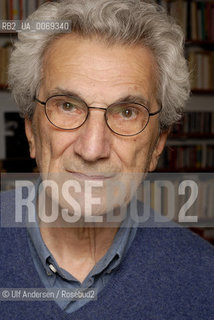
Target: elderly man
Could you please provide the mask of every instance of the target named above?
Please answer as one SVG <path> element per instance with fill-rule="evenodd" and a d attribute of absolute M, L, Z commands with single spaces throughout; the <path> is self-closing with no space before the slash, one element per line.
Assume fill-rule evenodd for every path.
<path fill-rule="evenodd" d="M 43 190 L 38 186 L 41 181 L 51 181 L 60 188 L 58 196 L 43 185 L 46 205 L 39 205 L 38 198 L 35 202 L 37 218 L 33 226 L 24 228 L 1 228 L 1 288 L 32 288 L 63 289 L 67 292 L 78 289 L 95 289 L 98 298 L 92 301 L 86 298 L 78 299 L 55 298 L 50 301 L 1 301 L 1 319 L 146 319 L 214 319 L 213 294 L 214 276 L 214 252 L 212 247 L 187 231 L 169 224 L 167 229 L 159 227 L 153 222 L 149 222 L 149 228 L 139 228 L 131 216 L 133 212 L 130 202 L 145 173 L 154 170 L 166 141 L 168 130 L 173 123 L 178 120 L 189 94 L 188 72 L 182 49 L 183 37 L 181 30 L 161 8 L 151 1 L 135 0 L 64 0 L 44 4 L 27 21 L 52 21 L 57 22 L 69 21 L 71 27 L 70 32 L 58 31 L 20 33 L 11 58 L 9 71 L 10 87 L 24 117 L 31 158 L 35 158 L 42 177 L 37 185 L 37 198 Z M 15 191 L 1 194 L 2 214 L 13 215 L 15 208 Z M 100 201 L 98 206 L 92 206 L 92 214 L 87 207 L 88 191 L 84 190 L 88 181 L 98 187 L 95 195 Z M 108 219 L 109 212 L 116 211 L 115 218 L 123 205 L 127 208 L 127 216 L 121 221 L 115 219 L 112 226 Z M 49 220 L 56 202 L 61 210 L 54 222 Z M 145 207 L 139 202 L 136 208 L 141 215 Z M 122 200 L 117 193 L 123 184 L 124 189 Z M 72 201 L 73 205 L 63 198 L 63 190 Z M 109 200 L 108 194 L 118 181 L 119 187 L 115 188 Z"/>

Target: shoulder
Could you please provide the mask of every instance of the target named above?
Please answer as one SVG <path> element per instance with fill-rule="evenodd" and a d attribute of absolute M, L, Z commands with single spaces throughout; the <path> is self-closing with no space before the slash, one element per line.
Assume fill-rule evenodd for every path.
<path fill-rule="evenodd" d="M 15 190 L 4 192 L 0 193 L 0 208 L 1 212 L 0 219 L 1 217 L 0 238 L 0 251 L 2 263 L 0 265 L 0 282 L 2 287 L 14 287 L 18 286 L 25 287 L 29 287 L 33 279 L 35 279 L 35 270 L 31 256 L 28 244 L 28 236 L 26 227 L 23 227 L 24 223 L 18 224 L 15 219 L 16 218 L 15 213 Z"/>
<path fill-rule="evenodd" d="M 26 230 L 26 226 L 24 216 L 22 222 L 17 222 L 16 201 L 16 194 L 14 189 L 9 191 L 3 192 L 0 193 L 0 245 L 1 253 L 5 252 L 5 258 L 6 258 L 8 250 L 16 256 L 17 254 L 17 249 L 23 248 L 23 242 L 26 243 L 26 237 L 27 233 Z M 25 211 L 23 207 L 23 212 L 25 215 Z M 20 215 L 21 219 L 23 217 Z"/>
<path fill-rule="evenodd" d="M 5 205 L 9 204 L 8 205 L 12 203 L 15 198 L 15 190 L 13 189 L 9 191 L 0 192 L 0 199 L 1 207 L 2 209 Z"/>
<path fill-rule="evenodd" d="M 11 191 L 1 192 L 0 195 L 0 239 L 3 239 L 4 241 L 0 243 L 1 248 L 6 248 L 8 243 L 12 249 L 12 242 L 18 238 L 23 232 L 23 224 L 18 225 L 16 221 L 16 199 L 15 190 L 9 190 Z"/>
<path fill-rule="evenodd" d="M 143 245 L 143 242 L 149 243 L 147 247 L 142 246 L 144 251 L 148 247 L 156 252 L 163 252 L 163 248 L 165 253 L 170 253 L 176 255 L 176 257 L 180 257 L 187 252 L 189 257 L 198 259 L 203 257 L 210 256 L 214 259 L 214 247 L 209 243 L 194 233 L 190 231 L 187 227 L 183 227 L 175 222 L 169 221 L 162 217 L 156 213 L 150 208 L 149 216 L 144 223 L 139 222 L 138 234 L 139 240 L 137 241 Z M 138 203 L 138 210 L 142 212 L 146 210 L 142 203 Z"/>
<path fill-rule="evenodd" d="M 206 241 L 186 228 L 180 226 L 172 222 L 160 223 L 155 223 L 153 212 L 148 222 L 140 224 L 135 238 L 131 246 L 130 255 L 133 255 L 133 261 L 137 268 L 151 268 L 156 273 L 167 275 L 167 278 L 175 280 L 182 281 L 183 277 L 194 279 L 195 282 L 200 282 L 201 285 L 205 284 L 209 285 L 209 281 L 212 281 L 214 287 L 214 272 L 213 268 L 214 264 L 214 247 Z"/>
<path fill-rule="evenodd" d="M 214 262 L 214 247 L 209 243 L 191 231 L 187 228 L 170 221 L 164 220 L 160 222 L 159 216 L 151 210 L 150 215 L 148 219 L 145 223 L 140 223 L 139 226 L 136 239 L 136 244 L 139 243 L 139 250 L 142 250 L 146 254 L 150 253 L 150 257 L 152 252 L 153 259 L 164 257 L 164 261 L 167 261 L 170 265 L 173 258 L 173 265 L 176 261 L 181 264 L 188 263 L 191 265 L 200 265 L 200 264 L 209 266 L 208 260 Z M 141 203 L 140 205 L 140 211 L 144 210 Z"/>
<path fill-rule="evenodd" d="M 213 290 L 214 286 L 214 247 L 204 240 L 187 229 L 172 224 L 171 227 L 152 226 L 143 228 L 142 225 L 138 230 L 135 238 L 124 261 L 124 270 L 128 270 L 129 277 L 124 278 L 127 288 L 133 287 L 133 283 L 136 283 L 134 290 L 140 294 L 142 299 L 148 302 L 150 296 L 153 310 L 157 309 L 157 312 L 163 311 L 170 314 L 167 319 L 175 319 L 176 311 L 179 320 L 184 318 L 180 314 L 189 314 L 189 319 L 212 319 L 207 316 L 214 313 L 214 309 L 213 304 L 214 294 Z M 167 310 L 165 307 L 167 303 Z M 161 305 L 163 309 L 160 310 Z"/>
<path fill-rule="evenodd" d="M 149 227 L 147 228 L 139 227 L 136 239 L 138 242 L 140 250 L 141 250 L 147 254 L 153 252 L 153 258 L 158 257 L 164 256 L 166 260 L 170 260 L 173 256 L 174 261 L 185 261 L 191 264 L 197 263 L 205 263 L 209 259 L 214 261 L 214 247 L 206 241 L 186 228 L 174 225 L 175 226 L 167 227 L 161 226 L 155 227 Z"/>
<path fill-rule="evenodd" d="M 138 254 L 130 261 L 138 283 L 142 282 L 145 289 L 148 285 L 148 291 L 152 288 L 156 288 L 157 292 L 169 300 L 171 299 L 176 302 L 180 301 L 180 303 L 186 299 L 190 305 L 195 298 L 194 306 L 197 300 L 201 308 L 203 303 L 209 309 L 214 298 L 213 286 L 214 288 L 214 247 L 204 240 L 187 229 L 181 228 L 166 228 L 139 228 L 134 243 L 135 248 L 131 248 Z M 146 274 L 146 279 L 144 278 Z"/>

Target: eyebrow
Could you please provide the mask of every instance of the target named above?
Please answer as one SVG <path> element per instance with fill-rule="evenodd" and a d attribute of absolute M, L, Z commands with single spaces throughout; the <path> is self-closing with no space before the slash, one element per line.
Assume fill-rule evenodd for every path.
<path fill-rule="evenodd" d="M 150 105 L 149 101 L 142 96 L 140 95 L 126 95 L 128 96 L 121 97 L 109 105 L 120 103 L 123 102 L 132 102 L 136 103 L 141 104 L 148 108 L 150 107 Z M 83 97 L 75 92 L 69 90 L 63 89 L 59 87 L 56 87 L 56 88 L 52 90 L 49 92 L 48 97 L 54 96 L 55 95 L 59 95 L 72 96 L 76 98 L 81 100 L 86 103 Z"/>
<path fill-rule="evenodd" d="M 139 95 L 127 95 L 127 96 L 120 98 L 116 101 L 113 103 L 128 102 L 132 102 L 144 105 L 144 106 L 149 107 L 150 105 L 148 101 L 149 100 L 146 100 L 143 96 Z"/>

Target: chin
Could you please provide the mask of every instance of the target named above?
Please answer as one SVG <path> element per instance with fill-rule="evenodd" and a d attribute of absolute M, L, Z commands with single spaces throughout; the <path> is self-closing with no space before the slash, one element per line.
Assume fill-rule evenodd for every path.
<path fill-rule="evenodd" d="M 47 212 L 49 216 L 53 216 L 52 222 L 62 222 L 62 224 L 75 224 L 80 221 L 103 223 L 108 217 L 121 215 L 120 211 L 126 207 L 135 194 L 142 177 L 140 174 L 132 173 L 125 174 L 109 179 L 95 179 L 90 180 L 82 179 L 82 175 L 79 179 L 73 179 L 73 174 L 62 173 L 52 173 L 44 176 L 44 178 L 40 186 L 40 191 L 39 195 L 41 199 L 40 211 L 45 213 Z"/>

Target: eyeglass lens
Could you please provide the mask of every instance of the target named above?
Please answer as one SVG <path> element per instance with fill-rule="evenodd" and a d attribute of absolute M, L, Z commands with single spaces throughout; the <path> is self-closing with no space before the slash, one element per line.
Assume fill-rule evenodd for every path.
<path fill-rule="evenodd" d="M 106 122 L 109 128 L 116 133 L 122 135 L 133 135 L 138 133 L 142 131 L 146 126 L 149 120 L 149 113 L 146 107 L 142 105 L 135 103 L 129 103 L 125 102 L 110 105 L 105 111 L 105 116 Z M 90 107 L 89 107 L 82 101 L 74 97 L 66 96 L 53 96 L 47 100 L 46 105 L 46 114 L 50 122 L 55 126 L 59 128 L 64 129 L 71 130 L 80 127 L 85 121 L 87 119 Z"/>

